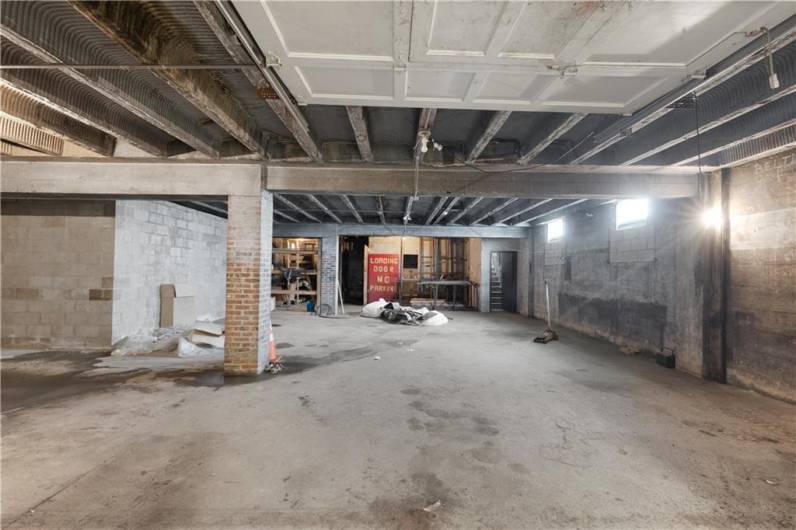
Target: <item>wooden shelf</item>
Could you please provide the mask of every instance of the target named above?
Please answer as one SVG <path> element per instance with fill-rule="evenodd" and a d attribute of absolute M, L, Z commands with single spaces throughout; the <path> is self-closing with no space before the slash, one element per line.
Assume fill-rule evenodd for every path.
<path fill-rule="evenodd" d="M 271 294 L 294 295 L 316 295 L 318 291 L 314 290 L 300 290 L 278 289 L 271 289 Z"/>
<path fill-rule="evenodd" d="M 272 253 L 277 254 L 284 254 L 307 255 L 318 255 L 320 251 L 314 250 L 299 250 L 276 248 L 272 248 Z"/>

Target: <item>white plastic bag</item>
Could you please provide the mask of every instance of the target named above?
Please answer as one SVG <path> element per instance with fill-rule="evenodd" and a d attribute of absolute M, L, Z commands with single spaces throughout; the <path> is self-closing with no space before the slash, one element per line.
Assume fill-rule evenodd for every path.
<path fill-rule="evenodd" d="M 379 318 L 385 305 L 387 305 L 387 303 L 384 299 L 380 298 L 379 300 L 365 305 L 361 311 L 361 316 L 369 318 Z"/>
<path fill-rule="evenodd" d="M 448 322 L 448 318 L 442 313 L 437 311 L 430 311 L 424 315 L 423 320 L 423 325 L 434 326 L 440 326 L 445 324 Z"/>

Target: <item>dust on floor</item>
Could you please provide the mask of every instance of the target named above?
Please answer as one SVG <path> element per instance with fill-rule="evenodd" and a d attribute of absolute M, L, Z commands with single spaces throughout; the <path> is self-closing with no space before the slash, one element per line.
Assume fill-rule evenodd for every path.
<path fill-rule="evenodd" d="M 439 328 L 399 326 L 362 318 L 320 319 L 308 315 L 276 312 L 276 334 L 289 369 L 272 377 L 224 379 L 219 357 L 187 360 L 152 356 L 117 359 L 90 353 L 30 353 L 2 360 L 2 524 L 7 527 L 59 527 L 234 526 L 370 528 L 577 527 L 793 527 L 796 484 L 796 407 L 739 389 L 700 380 L 637 357 L 627 357 L 609 344 L 565 330 L 560 342 L 542 345 L 531 342 L 544 325 L 514 315 L 453 312 L 450 324 Z"/>

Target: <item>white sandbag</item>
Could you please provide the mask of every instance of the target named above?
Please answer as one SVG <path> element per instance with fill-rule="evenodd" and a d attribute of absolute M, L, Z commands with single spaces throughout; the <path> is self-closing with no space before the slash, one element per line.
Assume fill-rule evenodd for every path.
<path fill-rule="evenodd" d="M 385 305 L 388 303 L 383 299 L 378 299 L 380 300 L 364 305 L 360 313 L 362 317 L 373 318 L 379 318 Z"/>
<path fill-rule="evenodd" d="M 203 355 L 206 353 L 204 349 L 194 344 L 188 340 L 184 337 L 180 337 L 177 350 L 178 357 L 193 357 Z"/>
<path fill-rule="evenodd" d="M 448 318 L 442 313 L 437 311 L 430 311 L 424 315 L 423 320 L 423 325 L 434 326 L 440 326 L 445 324 L 448 322 Z"/>

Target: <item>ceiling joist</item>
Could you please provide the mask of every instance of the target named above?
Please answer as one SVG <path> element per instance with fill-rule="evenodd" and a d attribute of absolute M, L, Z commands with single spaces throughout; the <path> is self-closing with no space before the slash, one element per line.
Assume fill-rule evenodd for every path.
<path fill-rule="evenodd" d="M 346 206 L 351 212 L 359 224 L 363 224 L 363 220 L 360 214 L 353 203 L 353 201 L 345 194 L 338 195 Z"/>
<path fill-rule="evenodd" d="M 494 221 L 492 225 L 504 224 L 511 219 L 518 216 L 533 210 L 546 204 L 552 201 L 552 199 L 544 199 L 539 201 L 535 201 L 529 205 L 521 209 Z"/>
<path fill-rule="evenodd" d="M 201 127 L 174 110 L 172 105 L 153 88 L 138 82 L 123 71 L 103 70 L 91 71 L 64 67 L 61 72 L 95 91 L 149 123 L 208 156 L 217 157 L 221 154 L 207 135 L 201 132 Z M 87 46 L 67 32 L 68 27 L 57 22 L 62 9 L 73 12 L 67 5 L 50 4 L 44 11 L 34 2 L 12 2 L 5 5 L 2 11 L 2 25 L 0 29 L 1 35 L 43 63 L 107 63 L 107 51 L 95 46 Z M 151 154 L 163 155 L 141 145 L 137 145 Z M 132 143 L 136 144 L 136 138 L 126 138 Z M 16 77 L 25 77 L 21 72 L 17 72 Z"/>
<path fill-rule="evenodd" d="M 0 101 L 2 101 L 2 112 L 42 130 L 59 136 L 103 156 L 112 156 L 116 145 L 116 139 L 101 130 L 77 120 L 16 90 L 5 84 L 0 83 Z"/>
<path fill-rule="evenodd" d="M 305 197 L 318 206 L 325 213 L 330 217 L 337 223 L 342 223 L 342 220 L 329 208 L 318 198 L 314 195 L 310 194 L 305 194 Z"/>
<path fill-rule="evenodd" d="M 309 219 L 317 223 L 321 223 L 321 220 L 308 212 L 304 209 L 300 207 L 292 201 L 280 194 L 276 193 L 275 192 L 274 197 L 278 200 L 292 209 L 300 213 Z"/>
<path fill-rule="evenodd" d="M 526 224 L 554 213 L 558 213 L 564 210 L 568 209 L 577 205 L 585 202 L 590 199 L 578 199 L 580 200 L 575 200 L 554 208 L 552 209 L 525 219 L 512 223 L 513 226 L 521 225 L 522 224 Z"/>
<path fill-rule="evenodd" d="M 459 212 L 452 218 L 447 222 L 447 225 L 451 225 L 453 224 L 465 215 L 482 201 L 485 197 L 475 197 Z"/>
<path fill-rule="evenodd" d="M 374 158 L 373 152 L 368 131 L 367 123 L 364 109 L 360 106 L 347 106 L 346 109 L 349 120 L 352 127 L 361 158 L 364 162 L 373 162 Z"/>
<path fill-rule="evenodd" d="M 518 200 L 520 200 L 516 197 L 512 197 L 499 202 L 498 204 L 477 218 L 471 221 L 470 224 L 474 225 L 478 224 L 485 219 L 504 209 L 512 204 Z"/>
<path fill-rule="evenodd" d="M 495 111 L 490 117 L 484 129 L 479 136 L 473 143 L 472 147 L 468 153 L 466 159 L 467 162 L 474 162 L 480 155 L 490 142 L 503 126 L 511 114 L 511 111 Z"/>
<path fill-rule="evenodd" d="M 108 1 L 88 2 L 77 0 L 69 0 L 74 7 L 97 27 L 141 62 L 167 65 L 191 63 L 199 53 L 190 47 L 190 42 L 173 33 L 152 14 L 145 3 L 137 0 L 121 2 Z M 248 149 L 261 155 L 266 156 L 265 142 L 252 117 L 248 115 L 236 100 L 227 93 L 209 72 L 201 70 L 158 69 L 152 71 Z"/>
<path fill-rule="evenodd" d="M 211 30 L 237 64 L 251 64 L 252 59 L 257 61 L 258 57 L 253 57 L 243 43 L 247 44 L 250 51 L 254 49 L 248 35 L 243 34 L 243 28 L 235 12 L 222 3 L 212 2 L 205 0 L 194 0 L 194 4 Z M 275 88 L 275 84 L 267 79 L 261 68 L 243 68 L 242 72 L 253 86 L 260 92 L 265 91 L 276 91 L 279 97 L 265 99 L 266 103 L 290 132 L 309 158 L 320 163 L 323 159 L 320 150 L 315 140 L 310 133 L 309 128 L 299 109 L 287 98 L 282 96 Z M 268 68 L 259 63 L 254 63 L 261 67 Z"/>

